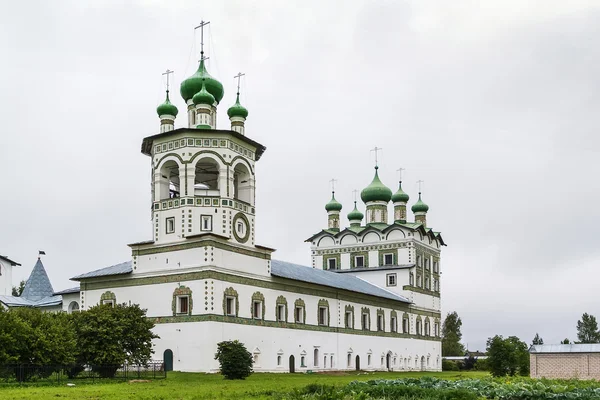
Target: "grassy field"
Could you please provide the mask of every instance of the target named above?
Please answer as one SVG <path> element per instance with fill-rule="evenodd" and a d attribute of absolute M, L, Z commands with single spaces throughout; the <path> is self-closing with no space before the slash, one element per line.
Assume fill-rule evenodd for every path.
<path fill-rule="evenodd" d="M 477 372 L 462 373 L 458 372 L 424 373 L 420 372 L 394 373 L 381 372 L 364 374 L 350 373 L 320 374 L 254 374 L 245 381 L 226 381 L 219 375 L 171 372 L 167 379 L 137 383 L 121 382 L 78 385 L 74 387 L 61 386 L 29 387 L 0 387 L 0 400 L 33 399 L 39 400 L 54 399 L 193 399 L 271 399 L 274 393 L 287 392 L 295 388 L 302 388 L 311 383 L 334 385 L 343 385 L 355 380 L 390 379 L 426 376 L 434 376 L 446 379 L 477 378 L 488 376 L 487 373 Z"/>

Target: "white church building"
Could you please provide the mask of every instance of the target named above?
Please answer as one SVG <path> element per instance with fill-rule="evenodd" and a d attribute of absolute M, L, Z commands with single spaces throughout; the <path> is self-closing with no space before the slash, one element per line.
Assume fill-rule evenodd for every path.
<path fill-rule="evenodd" d="M 223 85 L 208 73 L 203 52 L 198 71 L 181 83 L 180 93 L 187 105 L 186 127 L 174 129 L 178 110 L 170 101 L 168 89 L 165 102 L 156 109 L 160 119 L 160 133 L 143 139 L 141 151 L 150 158 L 152 197 L 152 231 L 150 240 L 129 245 L 133 256 L 126 262 L 73 277 L 80 285 L 79 292 L 67 294 L 76 297 L 78 309 L 84 310 L 99 303 L 135 303 L 146 309 L 160 338 L 154 341 L 155 358 L 164 359 L 168 370 L 216 372 L 220 366 L 214 357 L 218 342 L 239 339 L 253 355 L 255 372 L 288 372 L 348 370 L 441 370 L 440 305 L 440 252 L 444 242 L 440 234 L 429 228 L 426 218 L 428 207 L 420 198 L 412 207 L 414 220 L 409 222 L 406 208 L 410 197 L 400 188 L 394 193 L 380 181 L 376 167 L 373 181 L 361 192 L 366 216 L 358 210 L 357 202 L 348 216 L 349 225 L 343 229 L 342 206 L 334 197 L 325 206 L 328 216 L 328 227 L 310 237 L 311 266 L 304 266 L 271 259 L 274 249 L 255 244 L 255 223 L 261 212 L 255 208 L 256 182 L 255 168 L 266 148 L 246 134 L 245 123 L 249 112 L 240 103 L 238 95 L 234 105 L 227 110 L 231 126 L 217 130 L 217 112 L 224 95 Z M 63 301 L 61 307 L 67 311 L 72 306 Z M 393 208 L 393 218 L 388 218 L 388 207 Z"/>

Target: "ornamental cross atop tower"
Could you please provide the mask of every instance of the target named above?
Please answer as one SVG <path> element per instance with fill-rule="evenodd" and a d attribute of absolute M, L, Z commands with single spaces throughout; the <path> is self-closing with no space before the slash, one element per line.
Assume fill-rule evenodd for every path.
<path fill-rule="evenodd" d="M 335 182 L 337 182 L 337 179 L 333 178 L 329 181 L 331 183 L 332 191 L 333 192 L 335 192 Z"/>
<path fill-rule="evenodd" d="M 169 75 L 174 73 L 174 71 L 168 69 L 161 75 L 166 75 L 166 90 L 169 91 Z"/>
<path fill-rule="evenodd" d="M 419 189 L 418 190 L 420 194 L 422 191 L 422 184 L 425 182 L 422 180 L 418 180 L 417 182 L 418 186 Z"/>
<path fill-rule="evenodd" d="M 402 172 L 406 169 L 404 168 L 400 168 L 398 169 L 397 170 L 397 171 L 399 175 L 399 181 L 402 182 Z"/>
<path fill-rule="evenodd" d="M 371 149 L 371 152 L 375 152 L 375 163 L 377 167 L 378 165 L 378 152 L 384 150 L 381 148 L 376 147 L 373 149 Z"/>
<path fill-rule="evenodd" d="M 200 27 L 201 33 L 201 40 L 200 45 L 201 43 L 201 60 L 206 59 L 203 55 L 204 53 L 204 33 L 203 35 L 204 30 L 204 26 L 210 24 L 210 21 L 204 21 L 202 20 L 199 25 L 194 28 L 194 30 L 199 29 Z"/>
<path fill-rule="evenodd" d="M 239 96 L 240 90 L 240 80 L 242 76 L 245 76 L 245 73 L 243 73 L 239 72 L 235 77 L 234 75 L 234 80 L 236 77 L 238 81 L 237 84 L 237 93 Z"/>

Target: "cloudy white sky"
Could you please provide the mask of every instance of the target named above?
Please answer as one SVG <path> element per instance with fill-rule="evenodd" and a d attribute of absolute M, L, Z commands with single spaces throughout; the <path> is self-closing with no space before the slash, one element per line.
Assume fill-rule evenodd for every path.
<path fill-rule="evenodd" d="M 157 133 L 159 122 L 154 110 L 165 94 L 161 72 L 172 68 L 176 85 L 195 70 L 200 43 L 192 28 L 202 19 L 211 20 L 206 39 L 209 71 L 224 83 L 226 93 L 220 109 L 219 125 L 228 126 L 225 110 L 235 99 L 234 74 L 243 70 L 242 101 L 250 111 L 246 134 L 269 148 L 257 166 L 257 243 L 278 248 L 275 258 L 308 264 L 310 247 L 303 240 L 327 225 L 324 205 L 329 199 L 329 179 L 338 178 L 337 197 L 344 205 L 344 214 L 352 208 L 352 190 L 366 187 L 372 178 L 373 146 L 383 147 L 380 172 L 383 182 L 395 189 L 398 168 L 405 168 L 405 188 L 415 201 L 417 179 L 425 180 L 424 199 L 430 206 L 428 225 L 442 232 L 449 247 L 443 249 L 443 313 L 456 310 L 463 319 L 464 340 L 472 350 L 484 348 L 486 338 L 495 334 L 517 335 L 529 343 L 537 331 L 548 343 L 575 337 L 575 323 L 584 311 L 600 316 L 599 281 L 600 172 L 598 127 L 600 123 L 600 2 L 592 0 L 338 1 L 271 2 L 157 1 L 37 1 L 5 2 L 0 5 L 0 113 L 3 126 L 0 135 L 0 207 L 1 211 L 0 252 L 22 263 L 14 279 L 27 278 L 40 248 L 48 253 L 44 262 L 56 290 L 72 286 L 69 277 L 129 259 L 128 243 L 152 238 L 149 218 L 150 160 L 139 152 L 142 138 Z M 184 102 L 174 94 L 175 103 L 182 111 Z M 186 123 L 181 113 L 176 125 Z"/>

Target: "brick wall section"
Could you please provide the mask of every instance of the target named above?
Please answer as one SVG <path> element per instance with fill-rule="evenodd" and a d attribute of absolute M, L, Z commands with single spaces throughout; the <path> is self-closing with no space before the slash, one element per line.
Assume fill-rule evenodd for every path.
<path fill-rule="evenodd" d="M 567 379 L 600 379 L 600 353 L 542 353 L 540 354 L 530 354 L 530 374 L 532 378 Z"/>

